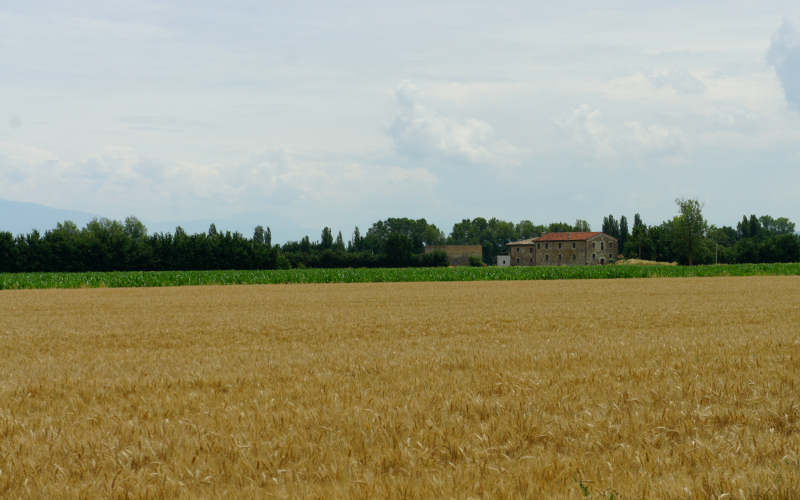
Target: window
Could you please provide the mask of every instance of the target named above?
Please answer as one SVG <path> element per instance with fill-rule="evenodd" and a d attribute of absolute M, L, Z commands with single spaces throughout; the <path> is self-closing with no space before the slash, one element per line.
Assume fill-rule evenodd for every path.
<path fill-rule="evenodd" d="M 533 260 L 531 257 L 529 260 L 530 265 L 531 264 L 533 264 Z"/>
<path fill-rule="evenodd" d="M 613 255 L 611 254 L 608 255 L 610 260 L 611 259 L 613 258 Z"/>
<path fill-rule="evenodd" d="M 592 248 L 595 249 L 595 247 L 596 243 L 594 241 L 592 244 Z"/>
<path fill-rule="evenodd" d="M 609 244 L 609 248 L 614 248 L 614 242 L 610 242 Z"/>
<path fill-rule="evenodd" d="M 562 248 L 562 244 L 560 243 L 558 243 L 558 248 L 561 249 Z"/>
<path fill-rule="evenodd" d="M 576 248 L 576 244 L 574 241 L 572 244 L 572 248 L 574 249 Z"/>
<path fill-rule="evenodd" d="M 596 254 L 593 253 L 592 255 L 592 259 L 595 260 L 596 258 Z"/>
<path fill-rule="evenodd" d="M 519 264 L 520 262 L 520 260 L 518 256 L 516 259 L 516 263 Z"/>
<path fill-rule="evenodd" d="M 539 243 L 537 243 L 537 249 L 541 249 L 541 244 Z"/>
<path fill-rule="evenodd" d="M 533 249 L 531 246 L 529 249 L 529 253 L 532 253 Z"/>
<path fill-rule="evenodd" d="M 545 245 L 545 249 L 548 249 L 549 247 L 549 243 L 546 243 Z"/>
<path fill-rule="evenodd" d="M 549 261 L 549 255 L 545 255 L 545 261 Z"/>
<path fill-rule="evenodd" d="M 604 242 L 601 241 L 601 250 L 605 249 L 604 248 Z"/>

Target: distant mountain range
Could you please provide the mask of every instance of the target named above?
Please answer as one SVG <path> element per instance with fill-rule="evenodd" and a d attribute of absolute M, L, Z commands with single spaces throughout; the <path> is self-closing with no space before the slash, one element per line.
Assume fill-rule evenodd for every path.
<path fill-rule="evenodd" d="M 10 232 L 15 235 L 29 233 L 35 229 L 41 232 L 54 228 L 58 222 L 70 220 L 80 227 L 85 226 L 89 221 L 99 216 L 84 212 L 69 210 L 63 210 L 33 203 L 11 201 L 0 199 L 0 231 Z"/>

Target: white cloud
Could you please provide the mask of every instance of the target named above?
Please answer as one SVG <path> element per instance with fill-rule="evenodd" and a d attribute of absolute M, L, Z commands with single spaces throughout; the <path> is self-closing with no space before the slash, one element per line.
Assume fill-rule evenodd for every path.
<path fill-rule="evenodd" d="M 397 88 L 395 93 L 398 106 L 397 114 L 388 129 L 397 150 L 402 154 L 415 158 L 437 156 L 458 161 L 465 161 L 475 164 L 484 164 L 506 166 L 515 163 L 516 148 L 507 142 L 497 138 L 491 125 L 485 121 L 475 118 L 456 119 L 441 114 L 419 102 L 420 90 L 410 82 L 403 82 Z"/>
<path fill-rule="evenodd" d="M 702 94 L 706 88 L 702 81 L 686 70 L 667 70 L 653 72 L 647 75 L 648 80 L 657 88 L 670 87 L 677 93 L 683 95 L 698 94 Z"/>
<path fill-rule="evenodd" d="M 227 217 L 259 210 L 316 213 L 341 210 L 355 210 L 366 204 L 380 205 L 398 196 L 408 199 L 431 196 L 438 183 L 437 177 L 426 169 L 364 163 L 357 160 L 325 161 L 293 154 L 286 150 L 261 152 L 242 162 L 169 162 L 145 157 L 131 147 L 110 147 L 76 161 L 68 161 L 47 150 L 3 142 L 0 146 L 0 198 L 39 202 L 118 217 L 133 213 L 145 219 L 158 220 L 205 217 Z"/>
<path fill-rule="evenodd" d="M 785 21 L 773 36 L 767 55 L 767 60 L 775 69 L 777 75 L 783 87 L 787 102 L 796 109 L 800 110 L 800 34 L 789 21 Z"/>
<path fill-rule="evenodd" d="M 598 162 L 605 166 L 613 166 L 652 157 L 667 157 L 674 161 L 685 153 L 687 142 L 686 134 L 678 128 L 656 123 L 650 123 L 639 120 L 616 121 L 605 117 L 601 111 L 584 104 L 577 107 L 567 116 L 556 122 L 565 140 L 564 149 L 570 148 L 585 159 Z"/>

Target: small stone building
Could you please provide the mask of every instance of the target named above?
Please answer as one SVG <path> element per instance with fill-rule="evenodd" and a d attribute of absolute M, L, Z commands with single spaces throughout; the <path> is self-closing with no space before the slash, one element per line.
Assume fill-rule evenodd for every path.
<path fill-rule="evenodd" d="M 425 254 L 439 251 L 446 253 L 449 261 L 449 265 L 454 266 L 466 266 L 470 265 L 470 257 L 476 257 L 482 260 L 482 245 L 427 245 L 424 250 Z"/>
<path fill-rule="evenodd" d="M 502 267 L 506 267 L 511 265 L 510 259 L 510 255 L 498 255 L 496 256 L 497 262 L 496 260 L 496 265 Z"/>
<path fill-rule="evenodd" d="M 598 265 L 612 263 L 619 252 L 617 239 L 602 232 L 562 232 L 558 233 L 546 233 L 539 237 L 507 243 L 512 266 Z"/>

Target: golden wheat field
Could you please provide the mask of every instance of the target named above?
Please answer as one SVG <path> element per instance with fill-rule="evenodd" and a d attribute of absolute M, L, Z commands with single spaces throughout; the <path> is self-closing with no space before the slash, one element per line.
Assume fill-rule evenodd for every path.
<path fill-rule="evenodd" d="M 92 497 L 532 498 L 610 498 L 787 498 L 800 498 L 800 279 L 796 277 L 739 278 L 195 287 L 139 289 L 0 291 L 0 497 Z"/>

